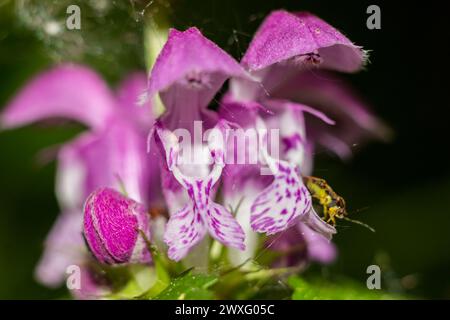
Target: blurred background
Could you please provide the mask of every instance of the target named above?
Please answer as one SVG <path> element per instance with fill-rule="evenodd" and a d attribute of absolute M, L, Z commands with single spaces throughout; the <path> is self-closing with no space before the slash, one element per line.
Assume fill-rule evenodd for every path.
<path fill-rule="evenodd" d="M 171 26 L 182 29 L 192 26 L 198 26 L 205 35 L 238 59 L 242 56 L 254 32 L 266 14 L 274 9 L 305 10 L 311 11 L 342 31 L 354 42 L 372 51 L 367 71 L 345 76 L 357 89 L 374 110 L 393 130 L 394 136 L 390 143 L 371 142 L 367 145 L 354 147 L 355 155 L 351 162 L 343 163 L 333 155 L 322 153 L 316 156 L 315 175 L 325 178 L 346 200 L 354 218 L 366 222 L 376 229 L 375 234 L 357 225 L 340 223 L 335 241 L 339 250 L 339 258 L 331 267 L 312 267 L 308 272 L 325 278 L 348 277 L 365 285 L 367 265 L 380 264 L 382 271 L 382 288 L 388 291 L 421 298 L 450 298 L 450 184 L 448 128 L 448 75 L 445 64 L 449 56 L 449 38 L 447 20 L 438 1 L 399 1 L 267 0 L 263 1 L 249 0 L 210 1 L 206 0 L 138 1 L 77 0 L 61 1 L 0 0 L 0 109 L 6 104 L 30 77 L 60 61 L 75 61 L 88 64 L 102 74 L 113 87 L 128 71 L 145 69 L 143 38 L 144 21 L 143 10 L 155 10 L 156 3 L 166 14 Z M 55 162 L 48 160 L 52 150 L 42 153 L 43 149 L 60 144 L 84 129 L 73 122 L 49 126 L 40 124 L 0 133 L 0 299 L 58 298 L 64 295 L 64 289 L 50 290 L 35 282 L 33 276 L 34 267 L 40 256 L 44 239 L 59 211 L 54 192 Z M 81 31 L 72 31 L 65 29 L 66 8 L 71 3 L 81 7 Z M 366 9 L 372 3 L 381 7 L 381 30 L 369 30 L 366 26 Z"/>

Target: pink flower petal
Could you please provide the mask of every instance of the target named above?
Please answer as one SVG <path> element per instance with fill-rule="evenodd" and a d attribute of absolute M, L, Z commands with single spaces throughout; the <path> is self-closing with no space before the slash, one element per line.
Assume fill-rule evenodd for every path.
<path fill-rule="evenodd" d="M 305 118 L 304 114 L 310 114 L 328 125 L 333 125 L 336 123 L 326 115 L 320 111 L 308 106 L 286 100 L 274 99 L 265 99 L 262 103 L 273 113 L 266 117 L 266 123 L 269 129 L 279 130 L 279 133 L 283 149 L 281 150 L 283 158 L 292 164 L 298 165 L 302 169 L 301 172 L 304 173 L 303 169 L 310 170 L 310 165 L 308 157 L 311 157 L 311 150 L 312 146 L 306 131 Z"/>
<path fill-rule="evenodd" d="M 298 222 L 298 218 L 304 216 L 309 210 L 311 206 L 311 198 L 307 189 L 296 173 L 295 166 L 291 165 L 284 161 L 274 161 L 278 169 L 278 173 L 274 173 L 274 181 L 258 195 L 251 208 L 251 225 L 254 230 L 261 233 L 274 234 L 283 231 Z"/>
<path fill-rule="evenodd" d="M 72 208 L 81 208 L 86 197 L 98 187 L 107 186 L 119 190 L 124 189 L 131 198 L 145 204 L 156 199 L 159 195 L 157 186 L 159 182 L 158 161 L 154 153 L 147 154 L 144 135 L 136 131 L 135 127 L 127 122 L 116 119 L 110 121 L 108 127 L 100 132 L 84 134 L 74 141 L 64 146 L 60 152 L 57 179 L 57 194 L 62 204 Z"/>
<path fill-rule="evenodd" d="M 244 69 L 229 55 L 212 42 L 203 36 L 197 28 L 190 28 L 183 32 L 171 29 L 169 33 L 169 38 L 156 61 L 149 78 L 148 93 L 149 99 L 159 92 L 162 100 L 167 109 L 166 113 L 162 118 L 163 122 L 168 129 L 173 130 L 179 128 L 191 128 L 193 120 L 201 120 L 207 106 L 227 78 L 232 77 L 249 77 Z"/>
<path fill-rule="evenodd" d="M 298 223 L 298 228 L 303 235 L 307 245 L 308 255 L 309 259 L 325 264 L 329 264 L 335 260 L 337 254 L 335 245 L 326 237 L 321 234 L 316 232 L 310 228 L 306 224 Z"/>
<path fill-rule="evenodd" d="M 287 266 L 295 266 L 315 261 L 324 264 L 331 263 L 336 257 L 336 249 L 333 243 L 327 238 L 311 229 L 302 222 L 298 222 L 296 225 L 290 228 L 280 235 L 269 238 L 266 244 L 269 249 L 276 251 L 281 254 L 280 258 L 275 261 L 274 265 L 278 267 Z"/>
<path fill-rule="evenodd" d="M 230 212 L 221 205 L 216 203 L 212 202 L 206 212 L 205 218 L 209 232 L 216 240 L 222 243 L 227 246 L 241 250 L 245 249 L 244 239 L 245 241 L 245 234 L 242 228 Z"/>
<path fill-rule="evenodd" d="M 281 10 L 272 12 L 264 21 L 258 30 L 242 60 L 242 64 L 251 71 L 258 71 L 277 63 L 284 62 L 290 59 L 294 62 L 304 63 L 310 60 L 314 63 L 320 62 L 324 67 L 340 71 L 349 72 L 357 71 L 363 66 L 365 58 L 364 52 L 338 31 L 334 28 L 319 18 L 307 12 L 291 13 Z"/>
<path fill-rule="evenodd" d="M 106 276 L 100 274 L 95 270 L 88 264 L 83 264 L 85 265 L 80 265 L 80 288 L 75 288 L 70 290 L 70 292 L 74 297 L 75 299 L 82 300 L 88 300 L 101 299 L 110 294 L 112 290 L 112 286 L 109 282 Z"/>
<path fill-rule="evenodd" d="M 37 280 L 44 285 L 51 287 L 57 287 L 63 283 L 66 277 L 66 270 L 69 265 L 77 265 L 81 263 L 86 259 L 87 255 L 82 234 L 83 217 L 81 212 L 76 211 L 72 212 L 68 211 L 60 214 L 53 226 L 45 241 L 44 248 L 44 252 L 36 268 L 35 273 Z"/>
<path fill-rule="evenodd" d="M 172 215 L 168 223 L 164 238 L 169 247 L 168 253 L 170 258 L 178 261 L 184 257 L 194 245 L 202 239 L 207 230 L 217 240 L 228 246 L 244 250 L 244 232 L 229 211 L 213 201 L 214 186 L 220 177 L 224 166 L 224 158 L 225 142 L 223 138 L 223 134 L 227 127 L 226 122 L 219 122 L 217 126 L 212 130 L 207 138 L 209 155 L 204 154 L 208 159 L 200 159 L 205 164 L 210 157 L 214 162 L 211 170 L 206 173 L 196 172 L 188 176 L 182 168 L 180 153 L 180 147 L 177 136 L 169 130 L 165 129 L 161 122 L 155 125 L 157 141 L 166 159 L 167 169 L 186 192 L 189 198 L 186 205 L 180 210 Z M 206 146 L 200 145 L 201 150 L 205 150 Z"/>
<path fill-rule="evenodd" d="M 84 66 L 65 64 L 43 73 L 31 80 L 6 107 L 1 116 L 1 125 L 5 128 L 17 127 L 48 118 L 61 117 L 72 119 L 94 128 L 100 128 L 106 125 L 107 121 L 116 110 L 116 103 L 112 93 L 104 82 L 96 73 Z"/>
<path fill-rule="evenodd" d="M 169 246 L 168 253 L 169 258 L 175 261 L 179 261 L 186 256 L 190 249 L 202 240 L 207 230 L 204 225 L 204 222 L 202 218 L 195 210 L 192 206 L 192 204 L 189 204 L 171 216 L 166 226 L 166 229 L 164 235 L 164 241 Z"/>
<path fill-rule="evenodd" d="M 154 122 L 154 115 L 151 103 L 147 101 L 143 104 L 140 103 L 147 90 L 147 78 L 144 72 L 135 72 L 126 77 L 119 86 L 117 93 L 117 97 L 121 107 L 125 110 L 125 115 L 130 117 L 130 118 L 136 125 L 144 130 L 148 130 Z"/>
<path fill-rule="evenodd" d="M 311 207 L 302 218 L 301 221 L 307 226 L 311 229 L 324 237 L 328 240 L 331 240 L 332 236 L 336 233 L 336 229 L 331 225 L 327 223 L 320 218 L 315 211 L 313 207 Z"/>
<path fill-rule="evenodd" d="M 356 143 L 360 143 L 369 138 L 376 138 L 384 140 L 388 140 L 391 135 L 391 130 L 371 112 L 369 107 L 349 86 L 344 80 L 325 72 L 317 70 L 313 72 L 306 71 L 299 74 L 290 81 L 273 92 L 273 97 L 287 99 L 305 104 L 321 111 L 333 119 L 337 123 L 332 127 L 310 117 L 307 120 L 307 130 L 310 134 L 310 139 L 332 149 L 340 156 L 344 158 L 351 154 L 351 146 Z"/>

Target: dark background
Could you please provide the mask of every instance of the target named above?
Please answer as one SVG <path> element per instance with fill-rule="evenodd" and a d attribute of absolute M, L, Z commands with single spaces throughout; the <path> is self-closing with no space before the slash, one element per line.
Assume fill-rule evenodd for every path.
<path fill-rule="evenodd" d="M 348 201 L 350 212 L 355 211 L 354 218 L 367 222 L 378 231 L 374 234 L 356 225 L 341 224 L 335 240 L 340 252 L 339 258 L 333 266 L 325 268 L 314 267 L 310 272 L 329 277 L 343 275 L 365 284 L 367 266 L 376 262 L 382 269 L 384 289 L 423 298 L 450 298 L 450 192 L 448 126 L 448 99 L 449 85 L 447 69 L 449 37 L 448 16 L 439 1 L 365 1 L 305 0 L 301 1 L 249 0 L 209 1 L 173 0 L 168 10 L 173 26 L 183 29 L 195 25 L 207 36 L 237 58 L 241 56 L 264 15 L 274 9 L 305 10 L 311 11 L 342 31 L 354 42 L 372 51 L 368 71 L 346 76 L 372 106 L 374 110 L 395 131 L 394 139 L 389 144 L 375 142 L 355 148 L 355 157 L 351 162 L 343 163 L 332 155 L 322 154 L 317 155 L 315 175 L 326 178 Z M 55 162 L 43 163 L 37 155 L 41 149 L 64 142 L 84 128 L 77 125 L 47 127 L 40 124 L 0 133 L 0 298 L 53 298 L 62 296 L 64 290 L 49 290 L 33 281 L 33 269 L 41 253 L 43 240 L 59 211 L 54 194 Z M 84 15 L 84 8 L 89 1 L 70 1 L 82 7 L 82 34 L 86 39 L 86 52 L 80 56 L 56 55 L 61 49 L 51 43 L 26 21 L 17 17 L 14 1 L 0 1 L 0 108 L 4 105 L 31 76 L 62 60 L 82 61 L 101 72 L 113 86 L 128 70 L 143 69 L 142 22 L 131 17 L 133 11 L 128 1 L 113 1 L 114 13 L 98 19 L 95 15 Z M 382 30 L 367 30 L 366 25 L 366 9 L 371 3 L 381 6 Z M 117 47 L 115 41 L 121 41 L 119 31 L 135 34 L 138 39 Z M 106 49 L 100 54 L 88 51 L 92 43 Z M 40 1 L 49 6 L 56 5 L 54 1 Z M 104 27 L 95 28 L 96 22 Z"/>

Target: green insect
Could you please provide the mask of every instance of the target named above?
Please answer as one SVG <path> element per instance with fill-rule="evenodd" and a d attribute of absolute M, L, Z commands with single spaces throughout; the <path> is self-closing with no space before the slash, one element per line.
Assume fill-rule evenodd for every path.
<path fill-rule="evenodd" d="M 327 223 L 336 224 L 336 218 L 343 218 L 347 215 L 346 206 L 345 200 L 334 191 L 324 179 L 319 178 L 311 176 L 308 176 L 303 178 L 305 182 L 306 186 L 310 192 L 312 197 L 317 200 L 323 209 L 323 218 Z"/>
<path fill-rule="evenodd" d="M 303 179 L 312 197 L 317 200 L 322 207 L 323 216 L 322 219 L 328 223 L 332 224 L 333 226 L 336 225 L 336 218 L 346 220 L 360 225 L 367 228 L 373 232 L 375 232 L 375 230 L 366 224 L 360 221 L 351 219 L 347 217 L 348 213 L 346 209 L 346 203 L 344 199 L 336 193 L 324 179 L 319 178 L 311 176 L 307 176 L 302 178 Z"/>

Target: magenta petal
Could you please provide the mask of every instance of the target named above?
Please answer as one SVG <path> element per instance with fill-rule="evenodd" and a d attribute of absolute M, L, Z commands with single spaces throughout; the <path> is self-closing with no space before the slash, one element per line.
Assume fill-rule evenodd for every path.
<path fill-rule="evenodd" d="M 115 119 L 111 121 L 106 129 L 100 132 L 85 134 L 73 142 L 64 146 L 59 155 L 59 165 L 57 179 L 57 193 L 61 203 L 73 207 L 81 208 L 86 197 L 97 188 L 103 186 L 112 187 L 118 190 L 124 189 L 131 198 L 142 203 L 147 204 L 158 196 L 156 186 L 159 182 L 158 162 L 154 153 L 147 154 L 144 135 L 136 131 L 134 127 L 127 122 Z"/>
<path fill-rule="evenodd" d="M 215 44 L 203 36 L 198 29 L 193 27 L 183 32 L 171 29 L 166 43 L 156 61 L 149 78 L 148 93 L 150 98 L 159 92 L 162 100 L 167 109 L 170 119 L 163 118 L 166 126 L 171 130 L 188 126 L 191 120 L 199 120 L 201 110 L 207 106 L 227 78 L 232 77 L 248 77 L 247 73 L 233 58 Z"/>
<path fill-rule="evenodd" d="M 268 99 L 262 102 L 274 114 L 266 117 L 266 122 L 268 127 L 275 130 L 279 130 L 279 134 L 282 142 L 282 150 L 283 159 L 287 160 L 289 163 L 298 165 L 302 169 L 301 172 L 304 173 L 303 169 L 308 170 L 310 169 L 309 157 L 311 156 L 311 142 L 306 133 L 305 114 L 310 114 L 328 125 L 333 125 L 336 123 L 326 115 L 320 111 L 305 105 L 286 100 Z"/>
<path fill-rule="evenodd" d="M 214 186 L 221 176 L 224 165 L 225 142 L 222 137 L 229 125 L 227 121 L 220 121 L 207 137 L 207 145 L 188 145 L 189 148 L 199 147 L 193 151 L 201 156 L 199 160 L 202 165 L 197 164 L 191 165 L 200 169 L 195 172 L 187 172 L 190 164 L 183 163 L 183 159 L 180 153 L 181 148 L 177 136 L 158 122 L 155 126 L 155 133 L 156 139 L 166 160 L 166 175 L 172 174 L 174 178 L 185 191 L 189 198 L 186 205 L 170 217 L 164 236 L 164 240 L 169 246 L 168 254 L 170 258 L 177 261 L 183 258 L 195 244 L 201 240 L 207 230 L 216 239 L 226 245 L 243 250 L 245 248 L 244 241 L 244 232 L 232 215 L 222 206 L 213 201 L 215 190 Z M 209 164 L 206 160 L 213 159 L 212 169 L 208 170 Z M 172 195 L 179 194 L 179 190 L 169 190 Z M 172 182 L 168 176 L 164 181 Z M 202 172 L 201 168 L 205 169 L 209 172 Z"/>
<path fill-rule="evenodd" d="M 108 129 L 100 135 L 96 144 L 93 144 L 86 155 L 89 160 L 89 165 L 92 172 L 89 189 L 98 187 L 99 185 L 115 187 L 118 191 L 123 187 L 130 198 L 140 202 L 146 204 L 156 196 L 150 193 L 149 187 L 154 187 L 150 190 L 155 194 L 155 181 L 158 182 L 157 160 L 154 153 L 146 154 L 146 142 L 144 136 L 136 131 L 134 127 L 125 122 L 118 121 L 115 123 L 110 123 Z M 99 161 L 99 159 L 104 159 L 104 161 Z"/>
<path fill-rule="evenodd" d="M 51 287 L 57 287 L 65 280 L 67 267 L 71 265 L 78 265 L 84 261 L 86 257 L 86 252 L 82 234 L 82 229 L 83 221 L 81 212 L 76 211 L 74 212 L 65 212 L 60 214 L 45 241 L 44 248 L 44 252 L 39 262 L 35 272 L 37 280 L 44 285 Z"/>
<path fill-rule="evenodd" d="M 347 83 L 341 79 L 329 73 L 317 70 L 313 72 L 303 72 L 299 74 L 288 83 L 282 86 L 272 93 L 275 98 L 288 99 L 306 104 L 325 113 L 337 123 L 333 126 L 329 126 L 311 117 L 307 118 L 307 130 L 309 134 L 309 138 L 327 147 L 332 147 L 337 154 L 344 157 L 349 155 L 351 146 L 356 143 L 360 143 L 364 140 L 369 138 L 388 139 L 391 133 L 389 128 L 371 112 L 369 106 L 360 98 L 355 93 Z"/>
<path fill-rule="evenodd" d="M 147 89 L 147 78 L 144 72 L 135 72 L 126 77 L 120 85 L 118 89 L 117 94 L 120 105 L 125 112 L 125 115 L 130 117 L 133 122 L 144 130 L 148 130 L 154 122 L 154 115 L 151 103 L 148 101 L 141 105 L 141 101 L 142 101 Z"/>
<path fill-rule="evenodd" d="M 164 163 L 161 163 L 161 186 L 165 201 L 169 214 L 174 214 L 182 208 L 189 202 L 189 198 L 186 192 L 180 184 L 174 177 L 172 173 L 166 168 Z"/>
<path fill-rule="evenodd" d="M 75 65 L 62 65 L 39 75 L 26 85 L 10 103 L 3 112 L 1 119 L 1 126 L 8 128 L 17 127 L 48 118 L 61 117 L 72 119 L 94 128 L 105 127 L 107 120 L 115 111 L 115 100 L 112 93 L 102 79 L 93 71 L 83 66 Z"/>
<path fill-rule="evenodd" d="M 150 228 L 149 215 L 143 206 L 112 189 L 106 188 L 101 188 L 92 193 L 86 201 L 84 212 L 84 234 L 87 242 L 93 254 L 100 262 L 110 264 L 135 263 L 148 263 L 151 259 L 145 240 L 139 232 L 140 229 L 150 240 Z"/>
<path fill-rule="evenodd" d="M 111 287 L 107 278 L 100 274 L 88 265 L 80 265 L 80 289 L 71 289 L 70 291 L 74 298 L 80 300 L 95 300 L 103 298 L 107 295 L 111 293 Z"/>
<path fill-rule="evenodd" d="M 240 251 L 245 249 L 244 239 L 245 241 L 245 234 L 242 228 L 230 212 L 221 205 L 212 202 L 206 212 L 205 218 L 209 232 L 216 240 L 222 243 L 227 246 L 239 249 Z"/>
<path fill-rule="evenodd" d="M 260 165 L 258 161 L 258 147 L 256 131 L 254 127 L 259 113 L 268 111 L 260 104 L 253 101 L 244 102 L 234 101 L 230 95 L 226 95 L 222 100 L 220 104 L 219 114 L 220 118 L 237 125 L 241 128 L 237 128 L 233 131 L 233 135 L 228 135 L 226 155 L 227 163 L 224 169 L 223 179 L 223 190 L 226 197 L 233 197 L 235 193 L 244 196 L 240 193 L 247 185 L 251 185 L 256 189 L 262 189 L 268 185 L 272 180 L 272 176 L 261 176 L 260 171 Z"/>
<path fill-rule="evenodd" d="M 169 222 L 167 223 L 164 235 L 164 241 L 169 246 L 168 253 L 169 258 L 175 261 L 179 261 L 186 256 L 190 249 L 203 239 L 206 232 L 203 219 L 195 211 L 191 204 L 189 204 L 171 216 Z"/>
<path fill-rule="evenodd" d="M 281 235 L 269 238 L 266 243 L 267 247 L 281 254 L 280 258 L 275 261 L 275 266 L 295 266 L 314 261 L 325 264 L 331 263 L 336 258 L 336 249 L 333 243 L 328 239 L 322 235 L 314 231 L 300 221 L 298 223 L 281 234 Z"/>
<path fill-rule="evenodd" d="M 283 161 L 277 161 L 278 171 L 275 175 L 272 183 L 258 195 L 251 208 L 251 225 L 254 230 L 261 233 L 274 234 L 283 231 L 298 222 L 298 218 L 302 217 L 308 212 L 311 207 L 311 198 L 307 189 L 296 173 L 295 166 Z"/>
<path fill-rule="evenodd" d="M 94 134 L 83 134 L 71 142 L 64 145 L 60 150 L 58 154 L 58 158 L 56 180 L 56 195 L 61 207 L 81 210 L 85 200 L 89 194 L 94 189 L 90 190 L 87 182 L 88 176 L 94 174 L 89 170 L 94 170 L 96 169 L 90 168 L 86 156 L 84 156 L 84 150 L 97 141 L 97 136 Z"/>
<path fill-rule="evenodd" d="M 302 234 L 305 240 L 307 245 L 308 255 L 309 259 L 315 261 L 326 264 L 331 263 L 336 257 L 336 248 L 332 242 L 326 237 L 321 234 L 314 231 L 304 224 L 300 223 L 299 222 L 298 227 Z"/>
<path fill-rule="evenodd" d="M 291 13 L 282 10 L 272 12 L 264 21 L 258 30 L 242 60 L 242 64 L 248 69 L 252 71 L 258 71 L 277 63 L 283 62 L 292 59 L 300 61 L 304 61 L 314 58 L 319 60 L 324 67 L 340 71 L 351 72 L 359 70 L 364 64 L 365 56 L 361 48 L 356 46 L 348 39 L 334 28 L 319 18 L 307 12 Z"/>
<path fill-rule="evenodd" d="M 335 233 L 336 235 L 336 229 L 331 225 L 327 223 L 320 218 L 315 211 L 313 207 L 312 207 L 307 211 L 305 215 L 301 217 L 301 221 L 311 229 L 316 232 L 320 234 L 327 239 L 330 240 Z"/>
<path fill-rule="evenodd" d="M 255 101 L 239 101 L 235 100 L 231 94 L 226 94 L 223 98 L 219 106 L 219 114 L 220 118 L 236 124 L 245 129 L 254 127 L 256 119 L 259 113 L 267 110 L 259 103 Z"/>
<path fill-rule="evenodd" d="M 170 258 L 177 261 L 181 259 L 188 253 L 189 249 L 199 242 L 203 237 L 207 229 L 216 240 L 226 245 L 242 250 L 245 248 L 244 241 L 245 236 L 243 230 L 228 210 L 211 200 L 211 191 L 215 181 L 209 176 L 203 180 L 197 179 L 190 182 L 185 179 L 183 185 L 187 190 L 190 200 L 186 206 L 172 216 L 169 221 L 165 232 L 164 239 L 169 247 L 168 253 Z"/>

